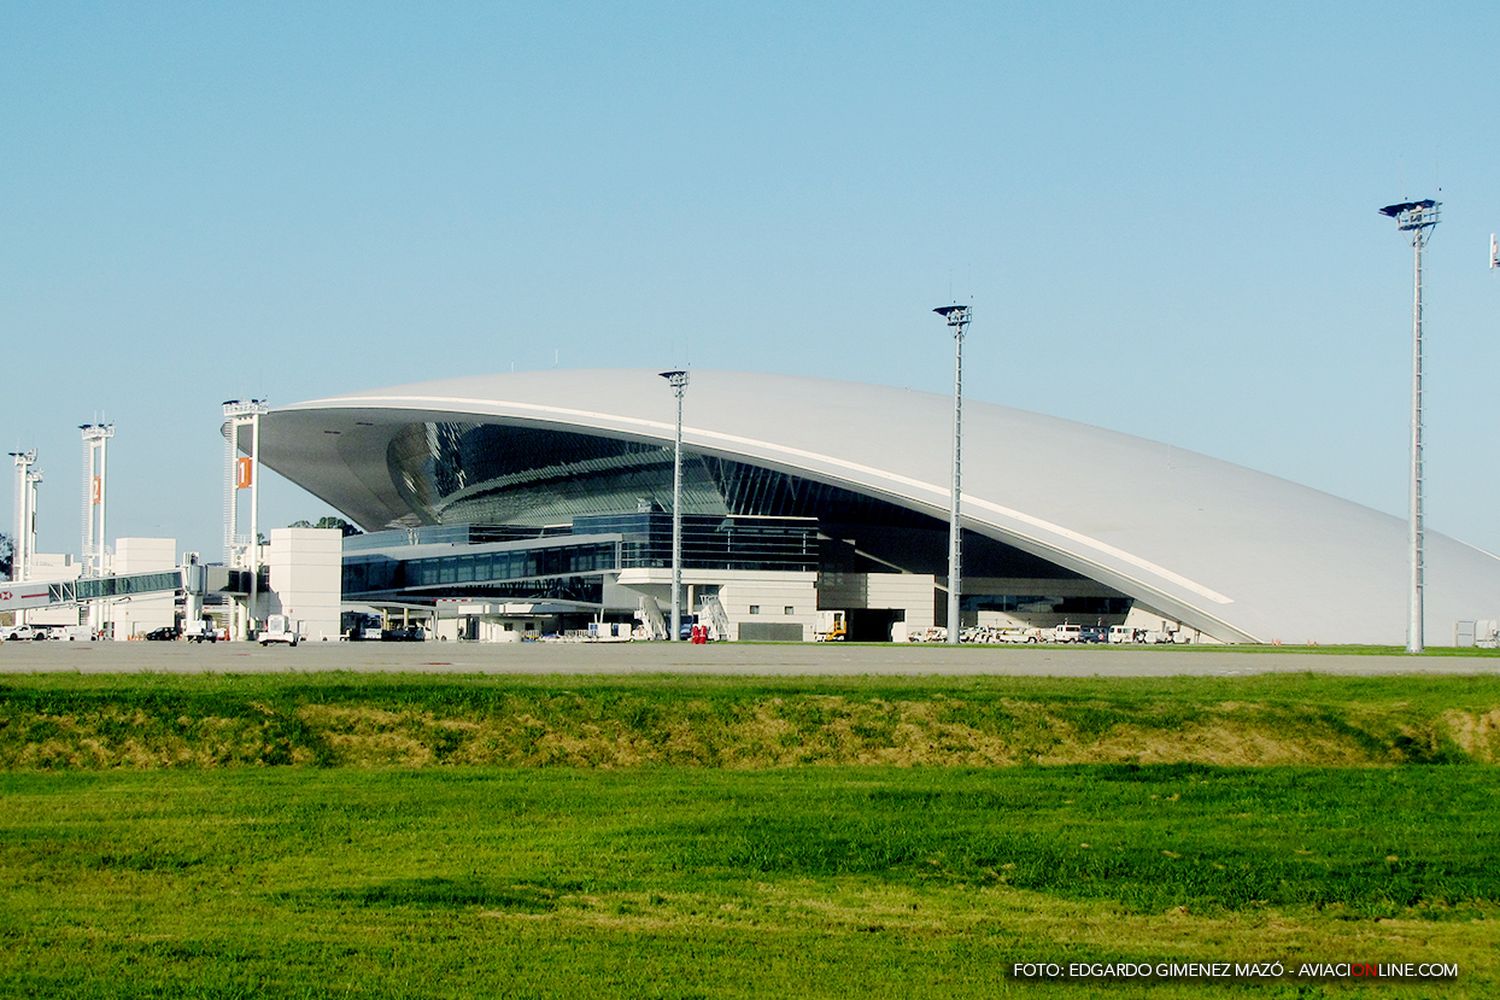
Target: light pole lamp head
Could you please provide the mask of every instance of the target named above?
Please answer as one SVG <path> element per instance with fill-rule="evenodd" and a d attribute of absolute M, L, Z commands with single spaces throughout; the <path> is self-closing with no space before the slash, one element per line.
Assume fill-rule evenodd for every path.
<path fill-rule="evenodd" d="M 230 418 L 241 417 L 250 417 L 267 413 L 270 408 L 265 400 L 253 399 L 248 401 L 234 400 L 225 401 L 223 405 L 223 415 Z"/>
<path fill-rule="evenodd" d="M 944 317 L 948 326 L 955 328 L 956 332 L 961 334 L 965 326 L 969 323 L 971 315 L 971 307 L 960 304 L 952 304 L 934 308 L 934 312 Z"/>
<path fill-rule="evenodd" d="M 680 393 L 688 384 L 689 380 L 689 372 L 685 370 L 672 370 L 659 373 L 660 377 L 668 380 L 672 387 Z"/>
<path fill-rule="evenodd" d="M 1414 233 L 1413 240 L 1425 239 L 1424 231 L 1429 230 L 1440 221 L 1440 202 L 1431 199 L 1393 204 L 1381 208 L 1379 213 L 1396 220 L 1398 231 Z"/>

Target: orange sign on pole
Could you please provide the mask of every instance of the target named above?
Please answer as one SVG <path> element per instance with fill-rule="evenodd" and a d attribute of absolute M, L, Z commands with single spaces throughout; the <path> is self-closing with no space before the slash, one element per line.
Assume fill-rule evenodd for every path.
<path fill-rule="evenodd" d="M 92 477 L 91 505 L 99 505 L 102 501 L 102 480 L 100 476 L 96 475 Z"/>
<path fill-rule="evenodd" d="M 236 460 L 236 489 L 246 489 L 251 487 L 253 478 L 252 461 L 249 457 L 241 457 Z"/>

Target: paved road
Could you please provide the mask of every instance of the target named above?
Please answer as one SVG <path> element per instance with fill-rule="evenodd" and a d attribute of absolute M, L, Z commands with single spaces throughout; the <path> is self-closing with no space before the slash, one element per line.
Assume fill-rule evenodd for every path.
<path fill-rule="evenodd" d="M 1331 674 L 1371 675 L 1421 672 L 1463 675 L 1500 673 L 1500 657 L 1409 657 L 1402 655 L 1324 655 L 1304 653 L 1216 651 L 1209 647 L 1164 649 L 1101 647 L 1044 647 L 846 646 L 842 644 L 775 645 L 630 643 L 614 644 L 548 643 L 527 644 L 425 643 L 313 643 L 294 648 L 241 644 L 0 642 L 0 672 L 207 672 L 242 673 L 345 670 L 375 672 L 572 674 L 695 673 L 794 675 L 906 674 L 1048 676 L 1069 675 L 1130 676 L 1219 675 L 1312 671 Z"/>

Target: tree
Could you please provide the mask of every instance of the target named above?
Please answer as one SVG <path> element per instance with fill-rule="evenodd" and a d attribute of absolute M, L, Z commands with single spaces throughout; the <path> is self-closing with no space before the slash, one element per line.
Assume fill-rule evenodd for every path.
<path fill-rule="evenodd" d="M 338 529 L 346 537 L 362 533 L 361 529 L 341 518 L 330 516 L 326 516 L 319 519 L 315 524 L 303 519 L 292 523 L 289 527 L 296 528 L 307 528 Z"/>

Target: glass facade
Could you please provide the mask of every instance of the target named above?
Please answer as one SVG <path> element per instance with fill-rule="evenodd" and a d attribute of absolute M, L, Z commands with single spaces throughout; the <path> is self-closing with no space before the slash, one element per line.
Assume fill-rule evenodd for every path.
<path fill-rule="evenodd" d="M 1084 616 L 1124 616 L 1130 609 L 1131 599 L 1122 595 L 1029 596 L 1023 595 L 997 595 L 963 594 L 961 598 L 961 610 L 965 612 L 990 611 L 1025 614 L 1043 612 Z"/>
<path fill-rule="evenodd" d="M 441 552 L 419 551 L 407 539 L 422 532 L 382 532 L 387 546 L 376 552 L 367 547 L 347 554 L 343 566 L 343 594 L 367 597 L 405 593 L 426 596 L 556 595 L 559 591 L 578 592 L 585 577 L 594 579 L 584 590 L 598 591 L 604 573 L 629 568 L 668 568 L 671 564 L 671 516 L 659 511 L 577 518 L 566 533 L 526 532 L 533 541 L 466 544 L 449 537 Z M 818 564 L 819 543 L 816 523 L 808 519 L 729 518 L 731 517 L 684 516 L 683 563 L 685 567 L 754 570 L 815 571 Z M 491 538 L 485 526 L 474 525 L 462 537 Z M 447 534 L 452 525 L 435 530 Z"/>
<path fill-rule="evenodd" d="M 670 566 L 673 459 L 671 447 L 564 430 L 436 421 L 410 424 L 392 439 L 386 455 L 390 477 L 418 524 L 346 539 L 345 594 L 472 593 L 541 586 L 534 581 L 580 578 L 620 569 Z M 729 458 L 685 452 L 683 466 L 683 561 L 685 568 L 850 573 L 903 572 L 947 576 L 947 528 L 945 520 L 854 491 Z M 997 541 L 965 532 L 965 575 L 978 579 L 1081 579 L 1080 575 Z M 482 551 L 409 556 L 400 550 L 415 545 L 483 547 Z M 618 544 L 601 547 L 568 545 L 570 535 L 613 536 Z"/>
<path fill-rule="evenodd" d="M 551 544 L 535 547 L 455 547 L 451 553 L 403 557 L 400 548 L 365 555 L 355 554 L 345 558 L 343 566 L 343 590 L 346 597 L 418 592 L 425 596 L 450 596 L 532 593 L 554 595 L 562 590 L 579 590 L 579 583 L 558 583 L 565 578 L 577 578 L 584 574 L 595 574 L 589 591 L 596 592 L 601 582 L 598 574 L 618 567 L 618 542 L 593 540 L 574 544 Z"/>
<path fill-rule="evenodd" d="M 84 601 L 110 597 L 125 597 L 139 594 L 158 593 L 178 590 L 182 585 L 182 575 L 179 569 L 165 571 L 96 578 L 88 578 L 61 584 L 49 584 L 49 596 L 54 600 L 68 600 L 64 590 L 71 589 L 77 600 Z"/>
<path fill-rule="evenodd" d="M 815 571 L 818 566 L 819 544 L 816 520 L 804 518 L 743 518 L 684 515 L 682 533 L 682 565 L 687 568 L 775 571 Z M 620 535 L 620 567 L 671 567 L 672 515 L 655 511 L 575 518 L 574 531 L 593 533 L 614 533 Z"/>

